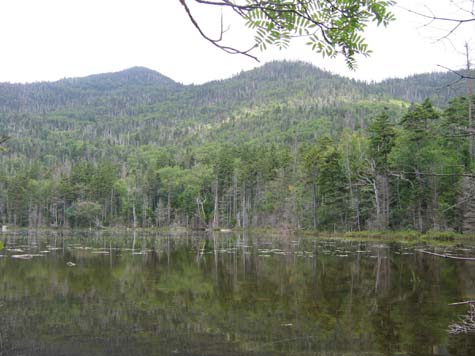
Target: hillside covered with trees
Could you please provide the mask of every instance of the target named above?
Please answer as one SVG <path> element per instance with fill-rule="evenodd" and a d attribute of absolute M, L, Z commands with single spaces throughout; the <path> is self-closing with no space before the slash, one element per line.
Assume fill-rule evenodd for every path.
<path fill-rule="evenodd" d="M 111 226 L 160 227 L 179 225 L 195 228 L 271 226 L 288 229 L 344 230 L 397 229 L 474 231 L 475 227 L 474 147 L 470 134 L 473 130 L 465 84 L 448 85 L 458 79 L 452 73 L 433 73 L 375 83 L 364 83 L 338 76 L 301 62 L 274 62 L 225 80 L 198 85 L 183 85 L 149 69 L 136 67 L 120 72 L 34 84 L 0 84 L 0 137 L 9 136 L 0 155 L 0 221 L 4 224 L 33 227 L 98 227 Z"/>

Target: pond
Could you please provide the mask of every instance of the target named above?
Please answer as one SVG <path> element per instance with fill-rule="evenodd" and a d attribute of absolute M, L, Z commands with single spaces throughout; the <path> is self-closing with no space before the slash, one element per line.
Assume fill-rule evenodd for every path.
<path fill-rule="evenodd" d="M 142 234 L 125 231 L 121 234 L 86 232 L 67 235 L 59 233 L 2 233 L 0 238 L 4 246 L 0 253 L 0 355 L 336 355 L 475 355 L 475 333 L 454 332 L 462 323 L 462 317 L 475 316 L 469 304 L 449 305 L 475 299 L 475 261 L 444 258 L 424 252 L 475 257 L 473 246 L 445 248 L 343 240 L 238 234 Z"/>

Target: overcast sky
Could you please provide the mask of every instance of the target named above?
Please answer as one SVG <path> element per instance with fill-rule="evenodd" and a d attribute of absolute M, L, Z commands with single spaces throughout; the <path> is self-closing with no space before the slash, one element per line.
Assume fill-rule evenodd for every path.
<path fill-rule="evenodd" d="M 435 41 L 447 33 L 451 24 L 431 23 L 398 7 L 394 9 L 398 19 L 387 28 L 370 28 L 367 33 L 368 42 L 373 52 L 371 58 L 358 58 L 358 69 L 354 72 L 348 70 L 341 59 L 325 60 L 302 44 L 296 44 L 284 51 L 255 52 L 261 60 L 260 64 L 246 57 L 223 53 L 201 38 L 189 21 L 178 0 L 1 0 L 0 5 L 0 82 L 20 82 L 49 81 L 98 73 L 116 71 L 135 66 L 144 66 L 160 72 L 179 82 L 186 83 L 201 83 L 212 80 L 225 78 L 275 59 L 300 59 L 339 74 L 367 81 L 441 70 L 437 65 L 458 69 L 466 64 L 462 53 L 465 40 L 474 45 L 475 26 L 470 23 L 461 27 L 447 40 Z M 426 13 L 430 11 L 441 16 L 465 17 L 472 16 L 459 11 L 453 3 L 466 7 L 472 1 L 462 0 L 399 0 L 399 6 Z M 225 38 L 229 44 L 246 49 L 252 42 L 252 33 L 243 27 L 231 14 L 225 13 L 224 21 L 232 25 Z M 210 34 L 217 33 L 219 26 L 220 11 L 194 6 L 196 16 Z"/>

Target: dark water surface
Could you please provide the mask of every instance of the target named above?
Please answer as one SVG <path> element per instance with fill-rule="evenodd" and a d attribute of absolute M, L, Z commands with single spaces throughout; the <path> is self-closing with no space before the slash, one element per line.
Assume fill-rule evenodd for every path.
<path fill-rule="evenodd" d="M 452 303 L 475 299 L 475 261 L 448 259 L 420 252 L 415 248 L 395 244 L 304 238 L 234 235 L 135 235 L 131 232 L 120 236 L 94 233 L 68 236 L 49 233 L 0 234 L 4 247 L 0 252 L 0 355 L 343 355 L 475 355 L 475 333 L 450 334 L 449 329 L 470 311 L 469 305 L 448 305 Z M 427 246 L 421 248 L 433 252 L 475 257 L 475 249 L 463 245 L 449 250 Z"/>

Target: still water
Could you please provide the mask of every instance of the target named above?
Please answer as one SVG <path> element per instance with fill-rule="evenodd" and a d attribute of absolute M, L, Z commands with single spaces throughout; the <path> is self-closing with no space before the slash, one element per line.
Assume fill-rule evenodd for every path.
<path fill-rule="evenodd" d="M 171 235 L 126 233 L 119 235 L 91 233 L 68 235 L 32 232 L 0 235 L 4 247 L 0 252 L 0 355 L 319 355 L 323 356 L 344 355 L 475 355 L 475 333 L 450 334 L 449 329 L 461 323 L 462 317 L 470 316 L 470 304 L 449 305 L 453 303 L 475 299 L 475 261 L 447 259 L 421 252 L 425 251 L 475 257 L 475 250 L 468 245 L 447 249 L 428 246 L 411 247 L 398 244 L 253 235 Z"/>

